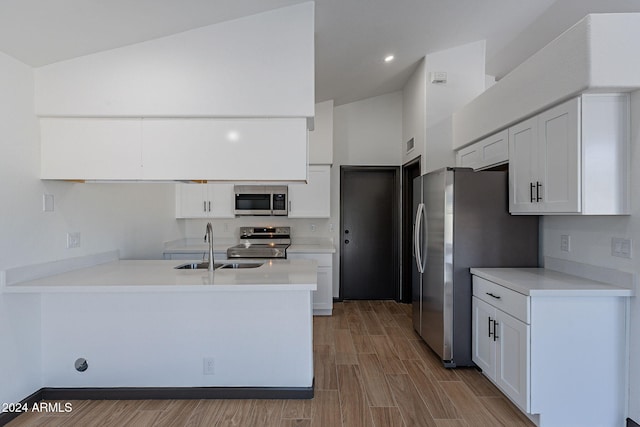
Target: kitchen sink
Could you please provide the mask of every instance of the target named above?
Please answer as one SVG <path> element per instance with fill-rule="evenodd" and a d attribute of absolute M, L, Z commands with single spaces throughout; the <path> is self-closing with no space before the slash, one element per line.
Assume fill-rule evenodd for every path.
<path fill-rule="evenodd" d="M 182 264 L 173 268 L 177 269 L 208 269 L 209 266 L 209 262 L 200 262 L 198 263 L 190 263 Z M 216 269 L 221 267 L 225 264 L 219 263 L 214 263 L 214 269 Z"/>
<path fill-rule="evenodd" d="M 265 263 L 230 263 L 222 266 L 222 269 L 235 269 L 252 268 L 256 268 L 261 266 Z"/>
<path fill-rule="evenodd" d="M 263 265 L 263 263 L 226 263 L 228 264 L 220 263 L 214 263 L 214 270 L 219 268 L 226 269 L 234 269 L 255 268 L 259 267 Z M 200 262 L 198 263 L 187 263 L 174 267 L 176 269 L 208 269 L 209 263 L 207 262 Z"/>

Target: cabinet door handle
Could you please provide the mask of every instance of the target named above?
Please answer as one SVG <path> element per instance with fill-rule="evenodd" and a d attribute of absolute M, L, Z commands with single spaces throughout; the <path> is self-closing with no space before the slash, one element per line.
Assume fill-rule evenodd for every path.
<path fill-rule="evenodd" d="M 497 331 L 498 321 L 497 323 L 494 319 L 493 324 L 493 341 L 498 341 L 496 340 L 500 337 L 497 336 Z"/>
<path fill-rule="evenodd" d="M 208 211 L 211 212 L 211 201 L 209 201 L 208 204 Z"/>
<path fill-rule="evenodd" d="M 533 182 L 530 182 L 530 202 L 533 203 L 535 201 L 533 193 L 534 189 L 534 185 Z"/>
<path fill-rule="evenodd" d="M 288 204 L 288 208 L 289 212 L 291 212 L 292 204 L 292 203 L 289 199 Z"/>
<path fill-rule="evenodd" d="M 496 299 L 501 299 L 501 297 L 493 294 L 493 293 L 486 292 L 486 295 L 488 295 Z"/>
<path fill-rule="evenodd" d="M 493 334 L 492 333 L 492 324 L 493 320 L 490 318 L 492 317 L 488 317 L 488 337 L 491 338 Z"/>
<path fill-rule="evenodd" d="M 206 212 L 206 201 L 203 201 L 203 212 Z"/>
<path fill-rule="evenodd" d="M 542 185 L 539 181 L 536 181 L 536 202 L 538 202 L 542 201 L 541 193 Z"/>

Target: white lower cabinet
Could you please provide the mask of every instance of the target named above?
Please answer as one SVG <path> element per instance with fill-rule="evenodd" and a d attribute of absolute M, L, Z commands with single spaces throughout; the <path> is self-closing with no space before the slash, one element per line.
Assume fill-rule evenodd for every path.
<path fill-rule="evenodd" d="M 624 424 L 626 395 L 626 321 L 627 299 L 602 292 L 591 292 L 588 285 L 581 291 L 568 290 L 577 283 L 561 286 L 557 290 L 525 295 L 507 287 L 474 275 L 472 305 L 472 359 L 488 378 L 521 410 L 540 427 L 617 427 Z M 524 277 L 523 282 L 532 283 L 531 277 Z"/>
<path fill-rule="evenodd" d="M 331 315 L 333 306 L 333 295 L 332 276 L 333 278 L 332 261 L 333 255 L 329 253 L 288 253 L 288 259 L 309 259 L 316 260 L 318 264 L 318 277 L 317 290 L 312 293 L 313 305 L 313 311 L 314 315 Z"/>
<path fill-rule="evenodd" d="M 234 184 L 193 184 L 176 184 L 176 218 L 234 218 Z"/>
<path fill-rule="evenodd" d="M 484 374 L 496 384 L 515 403 L 526 412 L 529 412 L 529 377 L 528 373 L 529 337 L 530 327 L 525 323 L 496 308 L 474 296 L 472 301 L 473 319 L 473 361 L 483 370 Z"/>

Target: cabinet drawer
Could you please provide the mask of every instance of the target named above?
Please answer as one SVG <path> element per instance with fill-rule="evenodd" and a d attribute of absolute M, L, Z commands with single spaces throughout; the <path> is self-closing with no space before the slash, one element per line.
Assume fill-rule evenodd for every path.
<path fill-rule="evenodd" d="M 473 295 L 482 300 L 508 314 L 528 324 L 530 323 L 529 301 L 529 297 L 519 293 L 500 285 L 484 279 L 477 276 L 473 276 Z"/>

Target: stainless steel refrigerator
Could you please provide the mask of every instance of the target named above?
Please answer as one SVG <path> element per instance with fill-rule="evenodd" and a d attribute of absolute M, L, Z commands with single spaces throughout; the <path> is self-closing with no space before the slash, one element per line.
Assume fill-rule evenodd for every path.
<path fill-rule="evenodd" d="M 474 267 L 538 267 L 538 216 L 513 216 L 508 213 L 508 179 L 506 171 L 475 171 L 464 168 L 446 168 L 415 178 L 413 185 L 413 255 L 412 290 L 413 322 L 414 328 L 434 352 L 438 354 L 446 367 L 472 366 L 471 344 L 472 314 L 471 308 L 472 284 L 469 268 Z"/>

